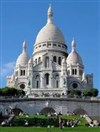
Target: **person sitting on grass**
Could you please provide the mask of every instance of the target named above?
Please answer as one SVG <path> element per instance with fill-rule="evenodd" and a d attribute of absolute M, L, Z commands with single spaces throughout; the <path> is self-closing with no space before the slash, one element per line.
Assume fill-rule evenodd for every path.
<path fill-rule="evenodd" d="M 28 126 L 29 124 L 27 120 L 25 120 L 25 126 Z"/>

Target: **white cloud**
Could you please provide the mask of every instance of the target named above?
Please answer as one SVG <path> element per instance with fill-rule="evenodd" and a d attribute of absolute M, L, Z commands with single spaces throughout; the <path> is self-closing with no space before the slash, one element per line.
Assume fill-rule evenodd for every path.
<path fill-rule="evenodd" d="M 14 68 L 15 62 L 8 62 L 10 63 L 2 64 L 0 67 L 0 78 L 2 78 L 12 73 L 12 72 Z"/>
<path fill-rule="evenodd" d="M 6 76 L 8 76 L 12 74 L 14 69 L 15 62 L 9 62 L 5 64 L 1 64 L 0 67 L 0 88 L 7 86 L 6 85 Z"/>

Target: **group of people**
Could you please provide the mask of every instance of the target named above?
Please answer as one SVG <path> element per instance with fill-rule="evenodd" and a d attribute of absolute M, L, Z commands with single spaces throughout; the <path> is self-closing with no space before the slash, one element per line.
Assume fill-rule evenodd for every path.
<path fill-rule="evenodd" d="M 100 122 L 96 120 L 92 121 L 87 125 L 90 127 L 99 127 L 100 126 Z"/>
<path fill-rule="evenodd" d="M 61 129 L 65 127 L 74 127 L 78 125 L 79 124 L 79 120 L 73 120 L 75 119 L 71 120 L 66 120 L 68 121 L 63 120 L 60 116 L 59 118 L 59 128 L 61 128 Z"/>

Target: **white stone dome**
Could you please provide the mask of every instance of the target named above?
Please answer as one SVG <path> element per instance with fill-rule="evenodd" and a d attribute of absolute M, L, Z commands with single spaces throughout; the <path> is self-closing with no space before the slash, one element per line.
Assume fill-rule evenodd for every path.
<path fill-rule="evenodd" d="M 60 28 L 58 28 L 52 23 L 47 23 L 40 31 L 37 36 L 35 44 L 36 42 L 36 44 L 39 43 L 50 41 L 62 43 L 66 44 L 65 43 L 65 42 L 62 32 L 58 29 Z"/>
<path fill-rule="evenodd" d="M 68 55 L 67 59 L 67 63 L 68 65 L 73 64 L 71 65 L 78 64 L 83 65 L 82 59 L 81 58 L 77 52 L 72 52 Z"/>
<path fill-rule="evenodd" d="M 23 45 L 23 49 L 22 53 L 18 56 L 16 63 L 16 67 L 18 65 L 24 65 L 28 64 L 28 62 L 30 58 L 26 51 L 26 44 L 24 40 Z"/>
<path fill-rule="evenodd" d="M 63 35 L 59 28 L 55 26 L 52 19 L 53 13 L 51 6 L 50 6 L 48 10 L 48 18 L 47 23 L 39 32 L 36 38 L 35 44 L 36 44 L 49 41 L 57 42 L 65 44 L 64 36 Z"/>
<path fill-rule="evenodd" d="M 80 56 L 76 51 L 75 48 L 75 43 L 73 39 L 72 44 L 72 50 L 70 54 L 68 55 L 67 60 L 67 64 L 70 65 L 74 65 L 78 64 L 82 66 L 83 66 L 83 64 L 82 60 Z"/>
<path fill-rule="evenodd" d="M 18 64 L 23 65 L 29 64 L 28 63 L 28 62 L 30 58 L 27 53 L 21 53 L 18 58 L 16 62 L 16 65 L 20 65 Z"/>

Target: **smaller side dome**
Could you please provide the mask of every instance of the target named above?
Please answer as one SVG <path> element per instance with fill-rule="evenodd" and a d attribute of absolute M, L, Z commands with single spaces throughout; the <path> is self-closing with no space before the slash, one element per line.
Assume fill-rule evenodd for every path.
<path fill-rule="evenodd" d="M 83 64 L 82 60 L 80 56 L 76 51 L 76 45 L 74 40 L 73 38 L 72 45 L 72 50 L 70 54 L 68 55 L 67 60 L 67 64 L 70 65 L 74 65 L 78 64 L 82 66 L 83 66 Z"/>
<path fill-rule="evenodd" d="M 23 48 L 22 52 L 18 57 L 16 62 L 16 66 L 20 65 L 24 65 L 28 64 L 28 62 L 30 58 L 26 51 L 26 42 L 24 40 L 23 44 Z"/>

